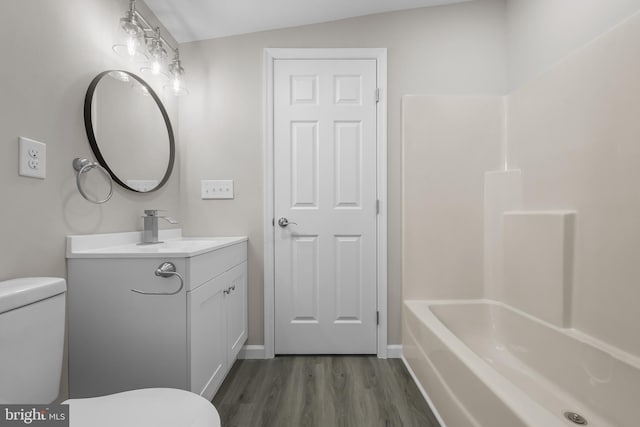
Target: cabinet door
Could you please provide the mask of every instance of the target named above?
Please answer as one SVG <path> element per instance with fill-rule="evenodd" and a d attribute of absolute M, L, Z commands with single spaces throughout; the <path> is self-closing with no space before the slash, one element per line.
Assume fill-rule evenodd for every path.
<path fill-rule="evenodd" d="M 172 261 L 180 274 L 185 274 L 185 259 L 128 259 L 70 259 L 68 263 L 69 279 L 68 295 L 69 317 L 69 362 L 70 398 L 92 397 L 141 388 L 158 387 L 167 387 L 184 389 L 188 387 L 188 374 L 186 290 L 181 290 L 177 295 L 143 295 L 132 292 L 134 288 L 149 292 L 171 292 L 179 287 L 180 279 L 157 277 L 154 272 L 162 261 Z"/>
<path fill-rule="evenodd" d="M 223 380 L 227 370 L 225 299 L 223 290 L 227 289 L 225 277 L 227 275 L 223 274 L 211 280 L 189 293 L 190 349 L 191 370 L 190 375 L 190 390 L 201 395 L 210 401 Z"/>
<path fill-rule="evenodd" d="M 230 290 L 226 297 L 227 335 L 228 362 L 230 367 L 247 338 L 248 331 L 247 308 L 247 262 L 243 262 L 225 273 L 227 286 Z"/>

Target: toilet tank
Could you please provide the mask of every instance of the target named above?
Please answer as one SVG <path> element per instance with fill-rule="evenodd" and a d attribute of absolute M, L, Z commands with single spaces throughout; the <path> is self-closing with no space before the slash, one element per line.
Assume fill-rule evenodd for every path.
<path fill-rule="evenodd" d="M 0 281 L 0 404 L 47 404 L 53 402 L 58 396 L 62 365 L 65 319 L 65 301 L 66 283 L 64 279 L 43 277 Z"/>

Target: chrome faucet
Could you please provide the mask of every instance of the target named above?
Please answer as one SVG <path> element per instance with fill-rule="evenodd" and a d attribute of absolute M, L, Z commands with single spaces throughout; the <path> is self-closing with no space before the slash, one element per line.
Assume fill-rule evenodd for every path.
<path fill-rule="evenodd" d="M 158 216 L 159 210 L 155 209 L 151 210 L 144 210 L 145 216 L 143 216 L 144 220 L 144 229 L 142 233 L 142 242 L 139 244 L 141 245 L 164 243 L 158 240 L 158 219 L 163 219 L 167 220 L 171 224 L 177 224 L 178 222 L 172 218 L 164 216 Z"/>

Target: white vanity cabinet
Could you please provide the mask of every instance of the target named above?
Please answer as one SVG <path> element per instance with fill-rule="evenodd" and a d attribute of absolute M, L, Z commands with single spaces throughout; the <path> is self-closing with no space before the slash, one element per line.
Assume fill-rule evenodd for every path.
<path fill-rule="evenodd" d="M 187 302 L 191 356 L 190 389 L 210 399 L 214 395 L 237 356 L 247 337 L 247 266 L 246 261 L 211 279 L 191 292 Z"/>
<path fill-rule="evenodd" d="M 247 336 L 247 238 L 174 239 L 153 248 L 128 244 L 105 247 L 83 244 L 82 239 L 88 236 L 69 236 L 67 242 L 69 337 L 69 391 L 72 398 L 89 397 L 148 387 L 171 387 L 193 391 L 211 400 L 234 362 Z M 172 295 L 165 295 L 179 289 L 182 280 L 178 276 L 160 277 L 155 275 L 156 269 L 164 262 L 171 262 L 184 281 L 183 289 Z M 147 294 L 135 293 L 133 288 Z"/>

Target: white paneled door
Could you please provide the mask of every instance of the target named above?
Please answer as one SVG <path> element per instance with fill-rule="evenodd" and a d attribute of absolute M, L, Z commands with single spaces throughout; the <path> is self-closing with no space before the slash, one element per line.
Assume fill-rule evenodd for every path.
<path fill-rule="evenodd" d="M 275 285 L 275 354 L 375 354 L 377 349 L 376 335 L 376 236 L 376 160 L 376 60 L 274 60 L 274 145 Z"/>

